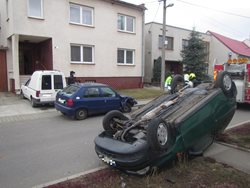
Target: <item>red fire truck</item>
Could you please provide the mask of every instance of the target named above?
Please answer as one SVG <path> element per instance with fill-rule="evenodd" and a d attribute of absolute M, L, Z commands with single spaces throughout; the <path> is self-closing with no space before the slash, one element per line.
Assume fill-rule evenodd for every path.
<path fill-rule="evenodd" d="M 249 103 L 250 105 L 250 64 L 248 60 L 248 58 L 240 58 L 236 59 L 230 59 L 225 63 L 221 65 L 215 65 L 214 68 L 214 77 L 216 80 L 216 74 L 217 76 L 218 72 L 224 70 L 230 73 L 231 76 L 235 83 L 237 90 L 237 94 L 236 99 L 237 103 Z"/>

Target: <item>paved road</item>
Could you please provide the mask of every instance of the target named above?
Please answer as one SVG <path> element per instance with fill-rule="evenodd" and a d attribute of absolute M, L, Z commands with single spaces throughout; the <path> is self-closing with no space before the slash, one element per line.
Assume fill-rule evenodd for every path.
<path fill-rule="evenodd" d="M 76 121 L 63 116 L 57 112 L 52 111 L 48 113 L 35 114 L 31 116 L 26 115 L 21 118 L 19 117 L 14 118 L 8 122 L 0 123 L 0 188 L 25 188 L 51 181 L 95 168 L 102 165 L 95 153 L 93 141 L 96 135 L 102 131 L 101 122 L 103 116 L 97 116 L 89 118 L 83 121 Z M 230 126 L 249 120 L 250 105 L 239 107 L 230 125 Z"/>
<path fill-rule="evenodd" d="M 60 178 L 95 168 L 102 165 L 95 153 L 93 141 L 95 136 L 102 130 L 101 123 L 102 116 L 89 118 L 83 121 L 75 121 L 63 116 L 56 112 L 50 112 L 47 119 L 43 113 L 43 119 L 37 119 L 25 120 L 18 122 L 1 123 L 0 125 L 0 188 L 25 188 L 44 183 Z"/>

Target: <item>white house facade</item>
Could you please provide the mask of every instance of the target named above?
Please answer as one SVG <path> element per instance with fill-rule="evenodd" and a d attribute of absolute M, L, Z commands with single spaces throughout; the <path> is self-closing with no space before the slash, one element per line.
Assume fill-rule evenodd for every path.
<path fill-rule="evenodd" d="M 0 50 L 5 51 L 7 68 L 7 80 L 8 90 L 19 91 L 21 84 L 36 70 L 60 70 L 68 77 L 70 71 L 75 71 L 77 79 L 83 81 L 100 82 L 108 84 L 116 88 L 135 88 L 142 87 L 144 50 L 144 15 L 145 7 L 142 5 L 136 5 L 115 0 L 13 0 L 0 0 L 1 25 L 0 36 Z"/>

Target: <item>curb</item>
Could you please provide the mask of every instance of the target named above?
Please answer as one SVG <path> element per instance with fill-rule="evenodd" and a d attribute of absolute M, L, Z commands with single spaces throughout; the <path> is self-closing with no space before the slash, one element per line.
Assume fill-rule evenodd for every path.
<path fill-rule="evenodd" d="M 233 144 L 229 144 L 224 142 L 219 141 L 215 141 L 216 143 L 229 147 L 240 150 L 246 152 L 250 153 L 250 150 L 246 148 L 241 147 Z M 247 124 L 250 124 L 250 121 L 246 121 L 233 125 L 232 127 L 225 129 L 228 130 L 229 130 L 239 126 L 243 126 Z"/>
<path fill-rule="evenodd" d="M 245 121 L 234 125 L 231 127 L 225 129 L 228 130 L 238 126 L 242 126 L 246 124 L 250 124 L 250 120 L 247 121 Z"/>
<path fill-rule="evenodd" d="M 217 143 L 225 146 L 230 147 L 234 149 L 240 150 L 246 152 L 250 153 L 250 150 L 242 147 L 240 147 L 236 145 L 225 143 L 226 142 L 214 141 Z"/>
<path fill-rule="evenodd" d="M 83 172 L 76 174 L 66 177 L 59 179 L 49 182 L 34 186 L 31 188 L 42 188 L 54 185 L 65 181 L 69 180 L 85 175 L 92 173 L 94 173 L 101 170 L 108 168 L 107 166 L 102 166 L 104 167 L 100 167 L 96 168 Z"/>

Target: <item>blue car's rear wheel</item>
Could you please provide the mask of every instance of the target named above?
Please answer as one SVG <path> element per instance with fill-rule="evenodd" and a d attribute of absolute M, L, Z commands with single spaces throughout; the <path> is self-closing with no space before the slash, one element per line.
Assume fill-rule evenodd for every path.
<path fill-rule="evenodd" d="M 75 118 L 78 120 L 81 120 L 86 119 L 88 114 L 87 115 L 87 110 L 85 109 L 78 109 L 75 114 Z"/>

